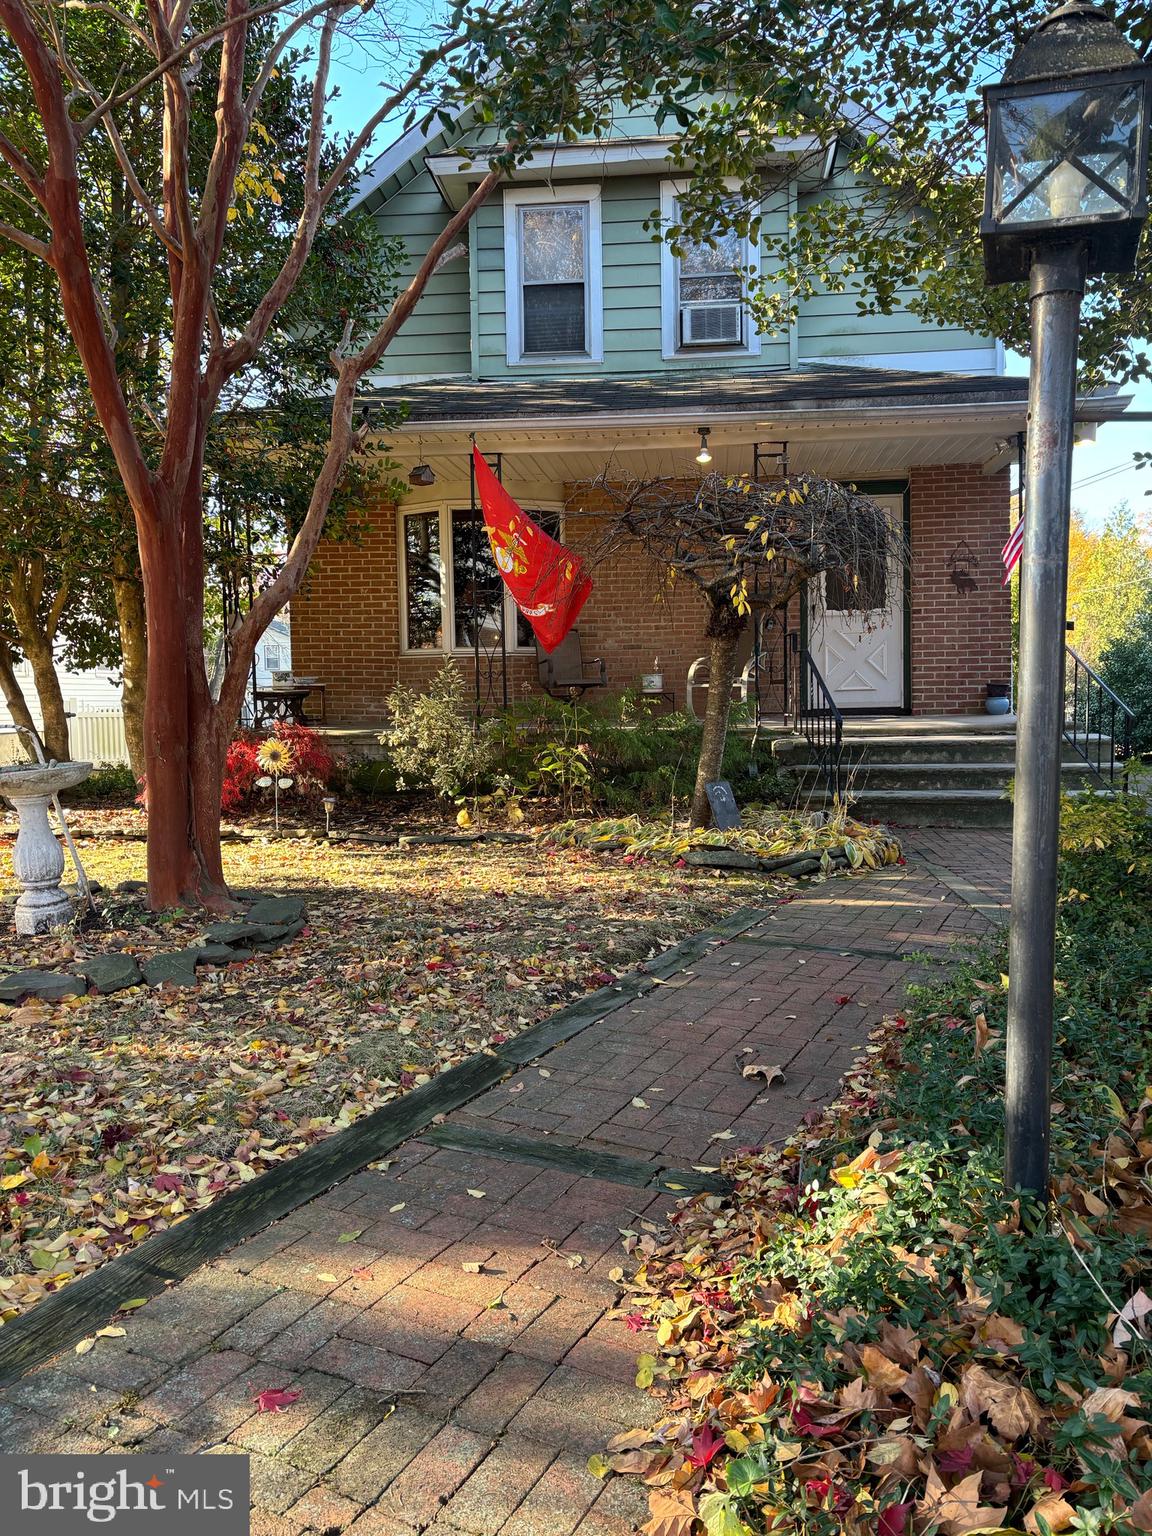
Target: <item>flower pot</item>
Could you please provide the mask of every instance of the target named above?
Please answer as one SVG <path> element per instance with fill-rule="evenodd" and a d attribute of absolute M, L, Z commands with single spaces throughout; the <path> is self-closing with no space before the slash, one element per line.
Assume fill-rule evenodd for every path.
<path fill-rule="evenodd" d="M 987 682 L 985 693 L 985 711 L 991 715 L 1005 715 L 1011 713 L 1011 684 L 1002 682 Z"/>

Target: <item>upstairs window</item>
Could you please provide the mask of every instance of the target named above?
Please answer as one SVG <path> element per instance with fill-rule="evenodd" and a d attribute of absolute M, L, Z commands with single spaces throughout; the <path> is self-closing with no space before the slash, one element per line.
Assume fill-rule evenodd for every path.
<path fill-rule="evenodd" d="M 733 231 L 717 231 L 713 242 L 686 242 L 680 256 L 675 258 L 680 346 L 743 346 L 745 339 L 745 309 L 743 298 L 744 239 Z"/>
<path fill-rule="evenodd" d="M 598 363 L 602 357 L 599 199 L 597 189 L 575 188 L 568 190 L 515 190 L 505 193 L 505 255 L 508 362 L 512 365 L 551 360 Z"/>
<path fill-rule="evenodd" d="M 761 345 L 745 299 L 746 276 L 758 267 L 757 246 L 736 232 L 718 225 L 711 238 L 682 240 L 679 255 L 665 242 L 661 245 L 663 332 L 663 355 L 668 359 L 730 354 L 759 355 Z M 661 221 L 665 230 L 679 223 L 679 195 L 685 190 L 683 184 L 664 183 L 661 193 Z"/>

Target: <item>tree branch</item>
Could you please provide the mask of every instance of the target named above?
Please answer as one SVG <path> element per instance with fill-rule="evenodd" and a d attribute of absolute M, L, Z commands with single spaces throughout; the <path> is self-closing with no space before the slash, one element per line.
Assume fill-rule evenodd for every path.
<path fill-rule="evenodd" d="M 4 133 L 0 131 L 0 154 L 40 204 L 43 205 L 44 197 L 43 182 L 29 159 Z"/>
<path fill-rule="evenodd" d="M 9 241 L 44 261 L 48 266 L 54 266 L 53 255 L 48 244 L 3 221 L 0 221 L 0 237 Z"/>

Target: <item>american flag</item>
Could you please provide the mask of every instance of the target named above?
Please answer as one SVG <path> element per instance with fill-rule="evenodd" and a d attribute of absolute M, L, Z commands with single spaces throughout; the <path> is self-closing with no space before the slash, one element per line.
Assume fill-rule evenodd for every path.
<path fill-rule="evenodd" d="M 1007 586 L 1010 582 L 1013 571 L 1021 559 L 1024 538 L 1025 520 L 1022 514 L 1002 549 L 1002 560 L 1006 572 L 1002 585 Z"/>

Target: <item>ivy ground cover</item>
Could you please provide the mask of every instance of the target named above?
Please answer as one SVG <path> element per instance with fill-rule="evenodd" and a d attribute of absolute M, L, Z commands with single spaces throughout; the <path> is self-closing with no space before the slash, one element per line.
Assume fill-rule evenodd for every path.
<path fill-rule="evenodd" d="M 715 877 L 670 869 L 635 867 L 585 851 L 497 845 L 399 849 L 288 839 L 225 846 L 226 871 L 234 888 L 258 895 L 302 893 L 308 901 L 309 928 L 286 949 L 216 970 L 202 968 L 197 989 L 132 990 L 0 1009 L 0 1315 L 9 1319 L 62 1285 L 461 1060 L 488 1048 L 745 903 L 764 900 L 770 889 L 763 877 Z M 138 894 L 117 894 L 118 883 L 143 877 L 143 844 L 90 837 L 80 847 L 90 878 L 104 885 L 102 928 L 37 940 L 18 940 L 5 921 L 0 970 L 60 966 L 95 953 L 125 948 L 141 958 L 197 941 L 206 920 L 194 914 L 151 915 Z M 11 892 L 10 840 L 4 841 L 0 881 Z M 101 813 L 87 812 L 83 825 L 98 826 Z"/>
<path fill-rule="evenodd" d="M 1007 964 L 1004 946 L 994 943 L 881 1027 L 838 1103 L 799 1128 L 788 1145 L 731 1161 L 732 1195 L 699 1196 L 677 1210 L 669 1235 L 633 1234 L 627 1243 L 641 1260 L 624 1313 L 642 1351 L 638 1382 L 665 1395 L 669 1415 L 653 1429 L 617 1436 L 592 1470 L 646 1479 L 652 1512 L 644 1536 L 969 1536 L 990 1531 L 1124 1536 L 1152 1531 L 1152 832 L 1144 805 L 1084 798 L 1067 807 L 1055 1019 L 1052 1207 L 1040 1219 L 1001 1189 Z"/>

